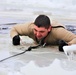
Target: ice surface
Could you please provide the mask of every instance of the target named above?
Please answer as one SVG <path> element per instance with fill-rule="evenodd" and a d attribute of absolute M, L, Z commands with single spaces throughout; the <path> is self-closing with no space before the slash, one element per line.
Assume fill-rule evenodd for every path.
<path fill-rule="evenodd" d="M 0 60 L 4 59 L 5 58 L 10 56 L 10 55 L 9 51 L 0 51 Z"/>

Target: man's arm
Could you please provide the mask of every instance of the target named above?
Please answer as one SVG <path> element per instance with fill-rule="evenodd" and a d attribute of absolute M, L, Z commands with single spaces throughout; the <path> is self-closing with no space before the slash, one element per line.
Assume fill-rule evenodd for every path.
<path fill-rule="evenodd" d="M 53 28 L 53 33 L 55 38 L 59 40 L 60 40 L 59 43 L 59 50 L 62 51 L 63 51 L 63 46 L 67 45 L 76 44 L 76 35 L 70 31 L 69 32 L 66 28 L 65 30 L 66 26 L 63 25 L 55 21 L 53 21 L 52 26 L 64 26 L 65 28 L 59 27 L 60 28 Z"/>
<path fill-rule="evenodd" d="M 76 35 L 70 31 L 67 30 L 63 28 L 58 28 L 55 30 L 54 31 L 55 34 L 54 35 L 57 39 L 62 40 L 63 40 L 69 44 L 69 43 L 72 44 L 76 44 Z"/>
<path fill-rule="evenodd" d="M 29 33 L 29 30 L 30 24 L 18 24 L 16 25 L 11 28 L 10 35 L 12 38 L 17 35 L 26 35 L 26 37 Z"/>
<path fill-rule="evenodd" d="M 20 43 L 20 39 L 19 35 L 23 36 L 25 36 L 23 35 L 28 36 L 30 32 L 29 26 L 30 28 L 30 24 L 20 24 L 13 26 L 10 32 L 10 37 L 11 35 L 13 45 L 19 45 Z"/>
<path fill-rule="evenodd" d="M 60 40 L 59 43 L 59 47 L 58 45 L 59 51 L 63 51 L 61 52 L 65 51 L 63 50 L 63 46 L 68 45 L 76 44 L 76 35 L 73 33 L 63 28 L 60 28 L 56 29 L 55 33 L 55 37 Z"/>

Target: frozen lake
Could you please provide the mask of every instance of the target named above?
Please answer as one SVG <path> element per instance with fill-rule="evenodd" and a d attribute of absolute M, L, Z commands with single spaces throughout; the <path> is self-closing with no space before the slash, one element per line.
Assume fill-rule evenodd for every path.
<path fill-rule="evenodd" d="M 12 19 L 13 23 L 14 21 L 16 22 L 19 21 L 17 22 L 21 21 L 25 22 L 23 21 L 29 21 L 34 20 L 37 15 L 41 14 L 45 14 L 49 16 L 49 17 L 57 20 L 63 23 L 64 24 L 76 24 L 76 15 L 75 17 L 76 13 L 76 9 L 75 11 L 76 7 L 76 0 L 61 0 L 63 1 L 59 0 L 55 1 L 57 0 L 41 0 L 43 1 L 37 0 L 1 0 L 0 3 L 0 17 L 2 17 L 4 19 L 8 18 L 9 19 L 13 18 Z M 3 24 L 5 22 L 8 22 L 8 20 L 4 21 L 3 20 Z M 0 24 L 2 23 L 1 21 Z M 16 19 L 16 21 L 14 20 Z"/>
<path fill-rule="evenodd" d="M 23 23 L 27 22 L 34 21 L 36 17 L 40 14 L 45 14 L 49 16 L 51 18 L 49 19 L 54 19 L 59 21 L 60 22 L 65 25 L 76 25 L 76 0 L 56 0 L 37 0 L 0 0 L 0 60 L 2 59 L 18 53 L 22 52 L 27 49 L 30 45 L 34 45 L 32 40 L 30 38 L 26 37 L 22 37 L 22 39 L 23 43 L 19 46 L 14 46 L 12 45 L 12 41 L 9 34 L 10 34 L 10 31 L 11 27 L 17 23 Z M 30 52 L 28 52 L 19 56 L 14 57 L 2 62 L 0 62 L 0 75 L 43 75 L 41 74 L 46 75 L 76 75 L 76 60 L 74 61 L 68 61 L 67 57 L 64 52 L 60 52 L 58 51 L 58 47 L 50 46 L 51 47 L 47 47 L 43 48 L 41 47 L 37 49 L 34 49 Z"/>

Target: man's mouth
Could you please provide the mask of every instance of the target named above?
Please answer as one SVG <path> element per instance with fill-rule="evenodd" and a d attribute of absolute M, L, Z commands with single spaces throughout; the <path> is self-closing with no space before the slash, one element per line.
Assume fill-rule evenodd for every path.
<path fill-rule="evenodd" d="M 42 37 L 41 36 L 37 36 L 37 39 L 41 39 Z"/>

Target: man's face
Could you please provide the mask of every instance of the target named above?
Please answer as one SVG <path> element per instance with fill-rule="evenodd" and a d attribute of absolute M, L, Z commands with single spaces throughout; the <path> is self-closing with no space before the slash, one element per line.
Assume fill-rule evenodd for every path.
<path fill-rule="evenodd" d="M 50 26 L 47 30 L 45 27 L 37 27 L 35 24 L 34 26 L 34 34 L 38 40 L 44 38 L 46 35 L 47 37 L 48 32 L 50 32 L 51 28 Z"/>

